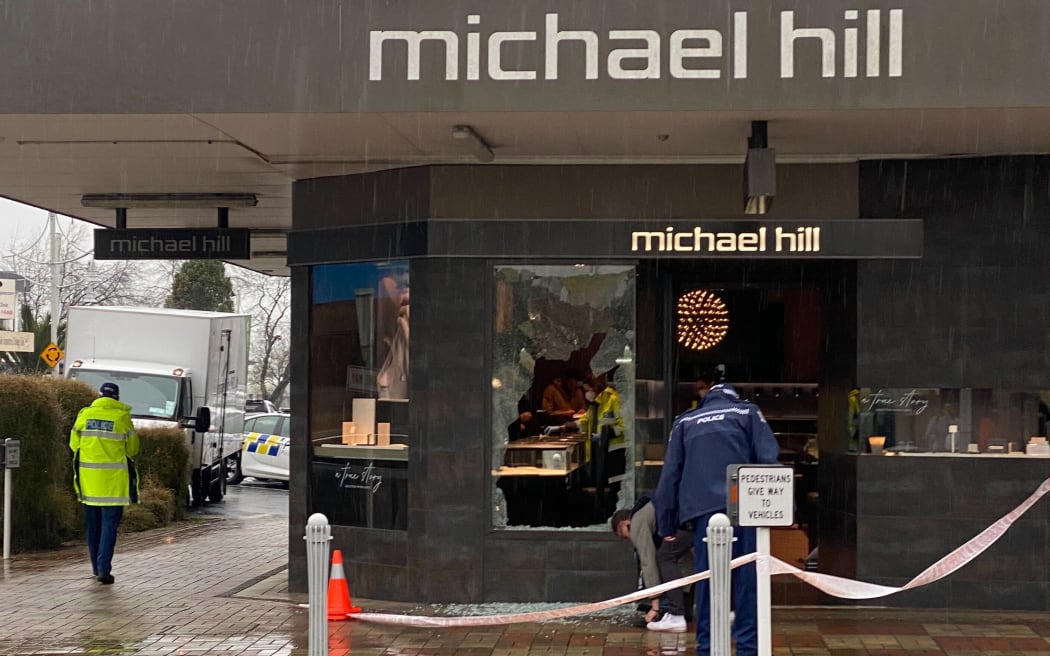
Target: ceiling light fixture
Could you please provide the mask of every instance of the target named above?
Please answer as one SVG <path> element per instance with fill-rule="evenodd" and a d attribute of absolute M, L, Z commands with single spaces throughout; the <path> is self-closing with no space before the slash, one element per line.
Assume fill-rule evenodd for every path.
<path fill-rule="evenodd" d="M 98 193 L 82 195 L 81 201 L 82 207 L 114 209 L 145 208 L 172 208 L 177 209 L 200 208 L 236 208 L 253 207 L 259 204 L 255 193 L 207 193 L 189 192 L 187 193 Z"/>
<path fill-rule="evenodd" d="M 709 349 L 720 343 L 726 336 L 729 326 L 729 311 L 724 301 L 718 295 L 706 290 L 692 290 L 684 294 L 677 300 L 677 342 L 686 348 L 699 351 Z"/>
<path fill-rule="evenodd" d="M 494 154 L 489 144 L 469 125 L 455 125 L 451 131 L 451 136 L 453 140 L 459 141 L 465 143 L 470 149 L 475 158 L 482 162 L 488 163 L 494 161 Z"/>
<path fill-rule="evenodd" d="M 748 148 L 744 168 L 743 182 L 744 190 L 744 212 L 749 215 L 766 214 L 771 208 L 776 190 L 775 150 L 768 148 L 767 121 L 751 121 L 751 135 L 748 139 Z"/>

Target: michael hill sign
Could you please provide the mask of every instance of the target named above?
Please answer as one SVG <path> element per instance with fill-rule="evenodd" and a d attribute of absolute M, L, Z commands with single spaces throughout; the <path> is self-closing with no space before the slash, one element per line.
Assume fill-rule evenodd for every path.
<path fill-rule="evenodd" d="M 792 254 L 821 254 L 821 226 L 786 227 L 779 225 L 772 227 L 759 227 L 753 230 L 738 231 L 733 229 L 720 230 L 717 226 L 712 230 L 709 223 L 709 229 L 698 226 L 682 232 L 670 226 L 663 231 L 636 231 L 631 233 L 631 252 L 644 252 L 705 254 L 734 253 L 759 255 L 767 253 Z"/>
<path fill-rule="evenodd" d="M 429 0 L 337 0 L 299 4 L 284 0 L 208 0 L 208 10 L 222 21 L 208 21 L 202 37 L 200 2 L 139 3 L 116 22 L 108 12 L 91 11 L 94 4 L 7 0 L 0 30 L 0 84 L 8 92 L 0 96 L 0 114 L 52 113 L 57 102 L 69 114 L 290 113 L 632 111 L 789 111 L 952 108 L 956 109 L 1050 107 L 1045 61 L 1050 61 L 1050 3 L 1045 0 L 762 0 L 572 0 L 465 0 L 451 4 Z M 170 57 L 166 49 L 145 47 L 142 35 L 164 34 L 167 42 L 195 44 L 183 57 Z M 40 50 L 37 35 L 51 33 L 62 24 L 62 38 L 49 42 L 47 56 L 25 57 Z M 55 96 L 63 89 L 77 89 L 78 93 Z"/>
<path fill-rule="evenodd" d="M 921 258 L 923 251 L 923 223 L 921 219 L 843 219 L 839 220 L 789 221 L 764 220 L 758 221 L 717 220 L 689 222 L 675 221 L 664 225 L 663 229 L 625 229 L 621 238 L 623 254 L 643 258 L 735 258 L 772 259 L 904 259 Z"/>
<path fill-rule="evenodd" d="M 146 260 L 150 259 L 169 260 L 200 259 L 250 259 L 250 231 L 246 229 L 179 229 L 175 228 L 155 229 L 98 229 L 94 231 L 94 257 L 98 260 Z"/>
<path fill-rule="evenodd" d="M 464 257 L 501 258 L 512 257 L 580 260 L 708 259 L 915 259 L 923 256 L 923 219 L 841 219 L 827 220 L 678 220 L 660 222 L 625 219 L 594 220 L 568 219 L 502 219 L 482 220 L 432 219 L 393 224 L 379 224 L 290 232 L 288 263 L 294 266 L 328 262 L 374 258 L 377 252 L 386 257 Z"/>
<path fill-rule="evenodd" d="M 420 81 L 424 65 L 446 81 L 518 81 L 576 79 L 652 80 L 665 77 L 689 80 L 748 79 L 752 39 L 777 42 L 779 78 L 794 78 L 797 73 L 826 78 L 901 77 L 903 73 L 904 30 L 905 10 L 844 8 L 835 24 L 804 21 L 795 10 L 780 11 L 775 32 L 752 35 L 750 11 L 734 11 L 716 25 L 686 26 L 664 32 L 636 25 L 598 31 L 589 27 L 572 12 L 566 18 L 559 13 L 544 13 L 542 20 L 523 29 L 499 29 L 479 13 L 469 13 L 459 24 L 443 29 L 382 29 L 369 31 L 369 80 L 376 83 L 385 77 Z M 796 63 L 796 53 L 804 50 L 819 53 L 816 70 L 798 70 L 806 65 Z M 394 51 L 402 55 L 401 62 L 393 64 L 384 61 Z"/>

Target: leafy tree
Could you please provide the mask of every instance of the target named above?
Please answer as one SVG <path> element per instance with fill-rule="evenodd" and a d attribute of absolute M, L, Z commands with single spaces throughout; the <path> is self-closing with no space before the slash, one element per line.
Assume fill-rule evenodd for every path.
<path fill-rule="evenodd" d="M 232 282 L 226 273 L 224 263 L 217 260 L 191 260 L 183 263 L 173 279 L 171 292 L 165 300 L 164 307 L 171 308 L 211 311 L 232 312 L 234 307 Z"/>

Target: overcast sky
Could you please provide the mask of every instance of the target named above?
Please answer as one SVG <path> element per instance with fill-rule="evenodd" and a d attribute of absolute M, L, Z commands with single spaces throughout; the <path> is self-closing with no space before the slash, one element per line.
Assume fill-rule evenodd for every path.
<path fill-rule="evenodd" d="M 0 198 L 0 252 L 9 250 L 10 245 L 16 242 L 25 243 L 42 234 L 46 228 L 48 215 L 46 211 L 5 199 Z"/>
<path fill-rule="evenodd" d="M 12 252 L 25 250 L 41 239 L 46 245 L 48 237 L 48 212 L 35 207 L 0 198 L 0 271 L 12 271 L 16 266 L 9 256 Z M 84 223 L 78 220 L 60 215 L 58 229 L 62 235 L 69 234 L 69 226 L 74 223 Z M 82 250 L 90 249 L 91 244 L 79 244 Z"/>

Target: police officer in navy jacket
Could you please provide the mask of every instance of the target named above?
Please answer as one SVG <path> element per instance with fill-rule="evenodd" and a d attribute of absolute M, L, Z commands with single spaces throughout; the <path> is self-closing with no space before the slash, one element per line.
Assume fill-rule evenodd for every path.
<path fill-rule="evenodd" d="M 726 512 L 726 467 L 735 464 L 774 464 L 778 462 L 779 444 L 757 406 L 742 401 L 732 386 L 722 383 L 711 387 L 698 407 L 676 417 L 667 445 L 664 464 L 655 497 L 658 533 L 661 537 L 674 536 L 681 525 L 691 521 L 695 523 L 694 547 L 697 573 L 709 569 L 707 547 L 705 541 L 707 524 L 712 515 Z M 737 656 L 757 656 L 756 567 L 752 563 L 732 570 L 732 582 L 735 616 L 733 627 Z M 697 582 L 695 597 L 697 603 L 696 622 L 697 652 L 704 656 L 710 654 L 710 630 L 709 585 L 707 581 Z M 733 558 L 754 552 L 756 548 L 755 528 L 734 527 Z"/>

